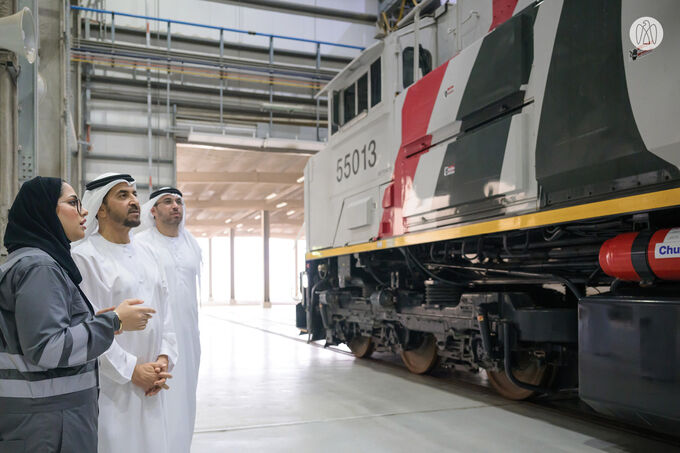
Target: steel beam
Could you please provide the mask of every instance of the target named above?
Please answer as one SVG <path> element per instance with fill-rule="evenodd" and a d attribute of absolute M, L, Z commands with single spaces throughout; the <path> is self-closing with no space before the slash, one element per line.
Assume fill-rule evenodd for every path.
<path fill-rule="evenodd" d="M 88 153 L 83 157 L 87 160 L 121 161 L 122 162 L 148 163 L 148 157 L 133 156 L 113 155 L 92 153 Z M 153 159 L 152 163 L 158 164 L 162 164 L 173 165 L 174 161 L 170 159 Z"/>
<path fill-rule="evenodd" d="M 314 6 L 283 1 L 261 0 L 210 0 L 217 3 L 232 4 L 243 7 L 268 10 L 297 15 L 302 15 L 328 19 L 339 21 L 343 21 L 368 25 L 375 25 L 378 19 L 376 15 L 365 13 L 359 13 L 346 10 Z"/>
<path fill-rule="evenodd" d="M 186 227 L 195 237 L 227 237 L 228 233 L 225 233 L 225 229 L 198 227 Z M 295 239 L 297 234 L 287 233 L 280 233 L 272 232 L 270 236 L 272 238 Z M 257 232 L 238 231 L 238 237 L 254 237 L 261 238 L 261 234 Z"/>
<path fill-rule="evenodd" d="M 235 220 L 229 224 L 225 224 L 224 220 L 220 219 L 199 219 L 191 218 L 186 221 L 186 226 L 197 227 L 215 227 L 224 229 L 226 227 L 232 224 L 241 224 L 243 228 L 259 228 L 261 226 L 261 222 L 256 220 Z M 303 223 L 302 219 L 298 220 L 292 220 L 288 219 L 282 220 L 271 220 L 270 216 L 270 224 L 273 228 L 274 226 L 300 228 Z M 187 202 L 187 209 L 191 210 L 194 206 L 189 202 Z"/>
<path fill-rule="evenodd" d="M 278 199 L 274 203 L 264 200 L 198 200 L 185 198 L 185 201 L 191 209 L 201 209 L 227 211 L 250 210 L 276 210 L 275 205 L 283 201 Z M 302 209 L 305 203 L 301 200 L 285 200 L 287 204 L 284 208 L 289 209 Z"/>
<path fill-rule="evenodd" d="M 288 173 L 258 172 L 177 172 L 177 179 L 180 184 L 199 183 L 260 183 L 283 184 L 301 184 L 296 181 L 303 175 L 296 173 Z"/>
<path fill-rule="evenodd" d="M 212 30 L 223 30 L 236 33 L 255 36 L 275 37 L 281 39 L 300 42 L 315 43 L 319 43 L 335 47 L 349 48 L 353 49 L 364 50 L 364 48 L 359 46 L 328 41 L 322 41 L 298 37 L 282 35 L 277 35 L 248 30 L 217 26 L 200 23 L 150 16 L 148 14 L 142 15 L 92 8 L 76 6 L 71 6 L 72 10 L 84 11 L 107 14 L 112 16 L 116 15 L 131 18 L 142 19 L 148 21 L 171 23 Z"/>

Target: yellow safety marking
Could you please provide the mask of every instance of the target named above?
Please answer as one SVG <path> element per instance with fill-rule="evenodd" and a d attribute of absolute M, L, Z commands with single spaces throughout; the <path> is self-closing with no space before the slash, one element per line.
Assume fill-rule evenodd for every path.
<path fill-rule="evenodd" d="M 667 190 L 562 208 L 453 227 L 448 227 L 430 231 L 410 233 L 400 236 L 342 247 L 314 250 L 306 254 L 306 259 L 311 260 L 355 253 L 379 250 L 467 237 L 521 229 L 526 229 L 574 221 L 627 213 L 650 210 L 680 205 L 680 188 Z"/>

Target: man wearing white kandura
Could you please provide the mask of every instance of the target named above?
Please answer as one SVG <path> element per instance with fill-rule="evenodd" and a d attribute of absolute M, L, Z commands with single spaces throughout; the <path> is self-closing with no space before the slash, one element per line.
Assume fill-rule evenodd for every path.
<path fill-rule="evenodd" d="M 170 187 L 164 187 L 152 193 L 148 202 L 141 207 L 141 226 L 133 230 L 135 242 L 150 249 L 160 259 L 158 265 L 163 267 L 167 277 L 170 289 L 170 300 L 177 337 L 179 353 L 182 359 L 173 371 L 173 386 L 166 394 L 168 428 L 170 436 L 170 452 L 188 453 L 191 445 L 196 415 L 196 392 L 201 351 L 198 324 L 197 284 L 199 279 L 201 260 L 201 250 L 196 240 L 185 228 L 185 214 L 182 193 L 177 189 Z"/>
<path fill-rule="evenodd" d="M 145 248 L 131 241 L 130 229 L 139 225 L 140 210 L 134 178 L 125 174 L 104 174 L 87 184 L 82 206 L 90 212 L 86 225 L 86 238 L 74 245 L 72 255 L 83 278 L 81 289 L 98 309 L 110 307 L 117 301 L 132 298 L 143 300 L 146 305 L 156 310 L 157 314 L 142 332 L 126 332 L 116 337 L 111 347 L 101 358 L 98 447 L 100 453 L 167 452 L 171 445 L 166 419 L 168 412 L 165 403 L 166 380 L 172 377 L 169 373 L 178 359 L 177 347 L 166 279 L 156 257 Z"/>

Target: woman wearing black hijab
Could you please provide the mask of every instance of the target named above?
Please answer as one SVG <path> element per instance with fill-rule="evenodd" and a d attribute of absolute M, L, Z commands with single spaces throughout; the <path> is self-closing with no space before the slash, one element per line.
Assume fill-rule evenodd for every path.
<path fill-rule="evenodd" d="M 23 184 L 10 210 L 4 243 L 10 253 L 5 264 L 0 267 L 0 452 L 97 452 L 98 382 L 97 357 L 109 348 L 117 331 L 143 329 L 154 310 L 137 305 L 142 301 L 126 300 L 117 307 L 94 314 L 91 305 L 78 286 L 82 278 L 70 254 L 70 243 L 84 237 L 84 221 L 87 214 L 72 188 L 60 179 L 37 177 Z"/>

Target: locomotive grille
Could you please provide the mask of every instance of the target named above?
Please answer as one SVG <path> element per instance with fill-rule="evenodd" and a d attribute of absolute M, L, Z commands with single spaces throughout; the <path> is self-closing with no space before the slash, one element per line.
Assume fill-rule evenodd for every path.
<path fill-rule="evenodd" d="M 454 287 L 446 286 L 438 282 L 431 280 L 425 281 L 425 301 L 427 305 L 458 305 L 462 293 L 460 289 Z"/>

